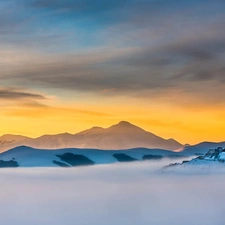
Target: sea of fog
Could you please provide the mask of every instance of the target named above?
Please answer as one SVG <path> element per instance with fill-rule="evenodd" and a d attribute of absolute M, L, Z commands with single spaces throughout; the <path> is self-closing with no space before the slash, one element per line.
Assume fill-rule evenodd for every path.
<path fill-rule="evenodd" d="M 5 225 L 121 225 L 190 225 L 194 224 L 198 225 L 202 224 L 207 225 L 225 225 L 225 220 L 224 216 L 225 208 L 225 203 L 224 199 L 225 191 L 225 177 L 223 173 L 190 173 L 165 173 L 158 169 L 171 162 L 165 160 L 158 162 L 141 162 L 121 164 L 117 163 L 109 165 L 99 165 L 95 166 L 64 169 L 58 168 L 27 168 L 5 169 L 0 169 L 0 199 L 1 203 L 0 216 L 0 224 Z"/>

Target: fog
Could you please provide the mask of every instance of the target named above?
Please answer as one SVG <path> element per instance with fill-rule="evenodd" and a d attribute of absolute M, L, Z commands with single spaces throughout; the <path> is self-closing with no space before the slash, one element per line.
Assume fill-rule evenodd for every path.
<path fill-rule="evenodd" d="M 161 161 L 153 163 L 150 162 L 103 165 L 65 169 L 57 168 L 32 168 L 0 169 L 0 175 L 1 185 L 0 192 L 1 208 L 0 212 L 1 224 L 8 225 L 109 225 L 168 225 L 172 224 L 183 225 L 201 224 L 208 225 L 224 225 L 225 221 L 223 213 L 225 212 L 225 203 L 223 198 L 225 191 L 225 184 L 224 175 L 216 172 L 207 174 L 205 171 L 196 173 L 177 173 L 163 172 L 159 169 L 162 165 L 166 165 L 170 161 Z"/>

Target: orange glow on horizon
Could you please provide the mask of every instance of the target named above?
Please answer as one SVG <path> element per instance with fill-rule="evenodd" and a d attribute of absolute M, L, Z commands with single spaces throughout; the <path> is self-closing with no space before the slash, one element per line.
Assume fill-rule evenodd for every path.
<path fill-rule="evenodd" d="M 0 136 L 7 133 L 14 134 L 19 134 L 34 137 L 40 136 L 44 134 L 53 134 L 67 132 L 72 133 L 76 133 L 94 126 L 108 127 L 122 120 L 128 121 L 146 130 L 164 138 L 173 138 L 182 143 L 195 144 L 204 141 L 224 141 L 225 120 L 221 110 L 215 109 L 201 110 L 185 109 L 165 104 L 159 104 L 153 103 L 148 105 L 144 102 L 137 101 L 132 104 L 128 101 L 127 104 L 122 101 L 116 104 L 113 100 L 102 103 L 82 104 L 74 106 L 76 104 L 64 104 L 47 107 L 30 107 L 20 106 L 10 107 L 3 110 L 0 117 L 1 121 Z"/>

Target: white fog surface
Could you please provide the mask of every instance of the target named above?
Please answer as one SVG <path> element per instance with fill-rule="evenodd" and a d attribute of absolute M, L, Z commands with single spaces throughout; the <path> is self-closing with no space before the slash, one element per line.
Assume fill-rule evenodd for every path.
<path fill-rule="evenodd" d="M 198 225 L 202 224 L 207 225 L 225 225 L 225 220 L 224 216 L 225 208 L 225 203 L 224 199 L 225 185 L 224 173 L 222 173 L 218 167 L 213 173 L 199 172 L 183 173 L 169 172 L 155 172 L 155 170 L 170 162 L 165 160 L 158 162 L 142 162 L 119 164 L 119 163 L 108 165 L 98 165 L 89 167 L 69 168 L 26 168 L 4 169 L 0 170 L 1 189 L 0 193 L 1 207 L 0 214 L 1 224 L 6 225 L 123 225 L 190 225 L 194 224 Z"/>

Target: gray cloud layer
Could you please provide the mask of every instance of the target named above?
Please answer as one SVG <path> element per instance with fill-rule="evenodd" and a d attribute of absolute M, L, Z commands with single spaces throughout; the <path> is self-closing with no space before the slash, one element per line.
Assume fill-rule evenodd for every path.
<path fill-rule="evenodd" d="M 12 6 L 15 1 L 8 3 L 4 0 L 0 7 L 0 45 L 13 46 L 31 46 L 36 52 L 38 58 L 32 57 L 27 61 L 17 62 L 12 66 L 3 65 L 4 69 L 0 73 L 0 80 L 13 85 L 64 89 L 102 94 L 102 90 L 110 90 L 109 95 L 161 96 L 170 94 L 197 96 L 200 101 L 220 102 L 224 103 L 225 67 L 225 32 L 223 28 L 225 19 L 223 9 L 225 5 L 224 1 L 182 1 L 175 0 L 169 1 L 162 0 L 154 1 L 118 0 L 109 2 L 98 0 L 93 2 L 89 0 L 82 1 L 74 0 L 67 1 L 39 0 L 34 0 L 30 2 L 23 0 L 16 11 Z M 92 43 L 89 52 L 85 50 L 85 45 Z M 79 27 L 79 33 L 72 29 Z M 24 47 L 22 54 L 28 54 Z M 42 50 L 43 60 L 38 52 Z M 65 47 L 64 53 L 60 47 Z M 77 50 L 80 43 L 81 49 Z M 14 13 L 14 17 L 9 17 Z M 4 36 L 8 36 L 7 41 Z M 39 96 L 29 96 L 34 98 Z"/>
<path fill-rule="evenodd" d="M 47 99 L 44 96 L 37 94 L 30 93 L 16 90 L 14 90 L 11 88 L 5 89 L 7 88 L 0 88 L 0 99 L 12 100 L 23 99 L 29 99 L 42 100 Z"/>
<path fill-rule="evenodd" d="M 43 104 L 43 101 L 48 99 L 43 95 L 34 93 L 26 91 L 26 90 L 14 88 L 15 87 L 1 88 L 0 86 L 0 99 L 1 101 L 5 101 L 6 100 L 8 102 L 16 103 L 16 105 L 25 105 L 31 107 L 47 107 L 47 105 Z"/>

